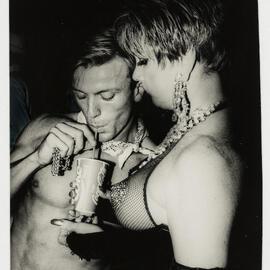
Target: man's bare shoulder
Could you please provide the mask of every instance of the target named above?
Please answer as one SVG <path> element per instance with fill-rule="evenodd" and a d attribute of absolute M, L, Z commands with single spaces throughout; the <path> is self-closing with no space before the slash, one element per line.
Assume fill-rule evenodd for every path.
<path fill-rule="evenodd" d="M 241 178 L 242 164 L 241 160 L 236 152 L 230 146 L 230 144 L 225 142 L 222 144 L 207 136 L 202 136 L 183 149 L 176 157 L 170 171 L 171 177 L 172 190 L 182 192 L 185 188 L 193 190 L 195 189 L 201 190 L 205 187 L 211 187 L 209 191 L 222 190 L 227 193 L 233 192 L 234 190 L 238 190 Z M 179 189 L 175 188 L 178 185 Z"/>
<path fill-rule="evenodd" d="M 218 162 L 223 162 L 227 165 L 225 167 L 231 168 L 232 163 L 237 161 L 241 163 L 240 158 L 237 152 L 233 149 L 232 144 L 228 138 L 228 140 L 224 139 L 220 140 L 215 138 L 211 136 L 199 136 L 193 140 L 188 144 L 177 154 L 176 163 L 178 159 L 181 163 L 187 160 L 195 160 L 199 161 L 199 163 L 204 165 L 213 163 Z"/>
<path fill-rule="evenodd" d="M 166 178 L 164 182 L 162 191 L 165 196 L 166 213 L 170 231 L 172 233 L 174 243 L 182 250 L 188 249 L 187 257 L 190 254 L 208 256 L 208 251 L 204 253 L 205 247 L 212 249 L 209 258 L 213 254 L 218 257 L 219 253 L 215 250 L 222 250 L 228 241 L 227 236 L 229 233 L 233 219 L 238 203 L 240 186 L 241 168 L 237 155 L 232 149 L 229 139 L 224 141 L 222 138 L 207 136 L 198 136 L 184 146 L 180 142 L 174 150 L 174 159 L 168 159 L 166 165 L 170 162 L 171 166 L 166 168 Z"/>
<path fill-rule="evenodd" d="M 49 132 L 49 130 L 59 122 L 63 121 L 72 120 L 74 121 L 76 118 L 76 114 L 65 114 L 61 115 L 47 114 L 43 114 L 32 121 L 30 122 L 23 132 L 19 138 L 17 142 L 17 144 L 22 144 L 30 142 L 32 142 L 37 139 L 41 136 L 43 137 L 43 136 Z"/>
<path fill-rule="evenodd" d="M 62 121 L 77 121 L 77 113 L 73 113 L 71 114 L 43 114 L 39 116 L 28 124 L 19 137 L 11 154 L 11 162 L 20 159 L 33 152 L 37 148 L 47 135 L 49 133 L 50 129 L 54 127 L 58 123 Z"/>

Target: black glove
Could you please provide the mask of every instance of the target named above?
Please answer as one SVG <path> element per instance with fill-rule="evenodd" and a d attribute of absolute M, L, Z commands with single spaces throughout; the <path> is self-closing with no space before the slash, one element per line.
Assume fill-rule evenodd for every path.
<path fill-rule="evenodd" d="M 73 232 L 68 235 L 66 241 L 70 249 L 76 254 L 82 258 L 87 260 L 94 259 L 112 259 L 123 260 L 135 256 L 139 258 L 149 257 L 150 251 L 159 246 L 163 246 L 167 252 L 169 249 L 165 247 L 172 244 L 168 233 L 157 228 L 149 230 L 141 232 L 135 231 L 131 231 L 124 229 L 112 229 L 101 232 L 85 234 L 78 234 Z"/>
<path fill-rule="evenodd" d="M 191 267 L 185 266 L 174 261 L 170 269 L 171 270 L 225 270 L 225 268 L 213 268 L 209 269 L 209 268 L 207 269 L 203 268 Z"/>

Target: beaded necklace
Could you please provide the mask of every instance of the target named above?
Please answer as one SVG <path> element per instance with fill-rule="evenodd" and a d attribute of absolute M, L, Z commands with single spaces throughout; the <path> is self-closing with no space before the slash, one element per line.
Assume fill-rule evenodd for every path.
<path fill-rule="evenodd" d="M 152 160 L 156 158 L 165 152 L 170 146 L 178 141 L 195 126 L 196 126 L 200 123 L 206 120 L 207 117 L 218 110 L 221 106 L 225 104 L 226 103 L 220 101 L 210 105 L 210 106 L 204 109 L 202 108 L 198 108 L 194 110 L 192 114 L 188 117 L 186 124 L 184 124 L 179 121 L 171 128 L 164 139 L 160 144 L 153 152 L 148 155 L 147 159 L 142 162 L 139 166 L 139 170 Z"/>

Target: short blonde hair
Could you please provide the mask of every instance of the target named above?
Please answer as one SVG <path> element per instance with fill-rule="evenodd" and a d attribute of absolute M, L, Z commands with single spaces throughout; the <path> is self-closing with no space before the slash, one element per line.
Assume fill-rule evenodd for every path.
<path fill-rule="evenodd" d="M 118 18 L 115 24 L 117 39 L 120 47 L 127 53 L 140 58 L 150 57 L 154 55 L 159 63 L 162 63 L 166 58 L 170 61 L 174 61 L 182 57 L 189 49 L 194 49 L 196 53 L 196 57 L 199 62 L 203 62 L 208 70 L 220 71 L 224 64 L 226 55 L 223 42 L 223 22 L 224 16 L 223 11 L 223 7 L 220 0 L 146 0 L 143 4 L 130 9 L 129 11 Z"/>

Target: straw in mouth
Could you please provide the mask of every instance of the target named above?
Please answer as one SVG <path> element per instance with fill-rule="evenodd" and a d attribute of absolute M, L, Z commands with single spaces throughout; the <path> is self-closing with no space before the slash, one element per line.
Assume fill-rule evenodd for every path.
<path fill-rule="evenodd" d="M 99 134 L 96 130 L 95 133 L 94 137 L 96 142 L 96 143 L 93 149 L 93 159 L 97 158 L 96 157 L 96 151 L 98 143 L 98 140 Z"/>

